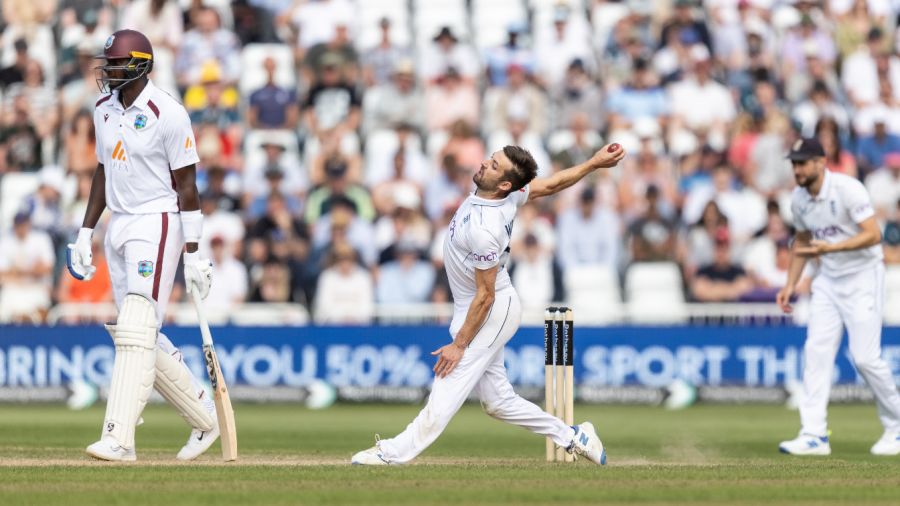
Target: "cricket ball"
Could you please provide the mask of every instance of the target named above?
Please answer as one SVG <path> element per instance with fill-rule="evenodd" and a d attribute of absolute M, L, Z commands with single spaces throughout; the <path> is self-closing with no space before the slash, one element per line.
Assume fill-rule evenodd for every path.
<path fill-rule="evenodd" d="M 608 152 L 612 153 L 620 149 L 620 145 L 617 143 L 612 143 L 608 148 Z"/>

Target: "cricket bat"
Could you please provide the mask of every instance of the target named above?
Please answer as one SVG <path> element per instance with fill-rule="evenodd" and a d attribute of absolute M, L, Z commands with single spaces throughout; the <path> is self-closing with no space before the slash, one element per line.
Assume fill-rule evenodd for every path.
<path fill-rule="evenodd" d="M 208 374 L 213 392 L 220 434 L 220 439 L 223 457 L 224 461 L 235 461 L 237 457 L 237 437 L 233 410 L 228 390 L 217 359 L 208 323 L 202 305 L 199 293 L 194 290 L 189 290 L 196 310 L 203 343 L 203 352 L 206 362 Z"/>

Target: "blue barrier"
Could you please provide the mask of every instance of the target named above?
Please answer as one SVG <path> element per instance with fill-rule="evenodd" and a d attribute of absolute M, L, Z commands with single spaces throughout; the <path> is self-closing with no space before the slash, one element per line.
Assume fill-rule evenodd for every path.
<path fill-rule="evenodd" d="M 805 329 L 792 327 L 631 327 L 577 328 L 575 335 L 575 382 L 585 386 L 624 386 L 663 387 L 679 377 L 698 386 L 779 387 L 800 377 Z M 446 326 L 402 327 L 310 327 L 292 328 L 224 327 L 212 329 L 224 375 L 231 386 L 268 387 L 302 387 L 319 378 L 339 387 L 425 387 L 430 383 L 433 358 L 428 354 L 449 340 Z M 54 387 L 66 384 L 74 378 L 102 385 L 108 384 L 114 351 L 110 339 L 101 327 L 30 327 L 0 326 L 0 387 Z M 517 386 L 541 386 L 544 378 L 542 328 L 522 328 L 506 348 L 505 356 L 510 379 Z M 181 349 L 188 364 L 200 378 L 204 376 L 198 329 L 187 327 L 165 327 L 165 333 Z M 883 355 L 896 378 L 900 376 L 900 328 L 884 329 Z M 838 353 L 835 382 L 841 384 L 862 384 L 852 365 L 845 341 Z"/>

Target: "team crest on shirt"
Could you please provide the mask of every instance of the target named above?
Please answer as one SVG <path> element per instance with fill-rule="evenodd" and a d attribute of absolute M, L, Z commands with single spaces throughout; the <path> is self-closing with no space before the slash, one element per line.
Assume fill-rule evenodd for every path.
<path fill-rule="evenodd" d="M 147 123 L 147 116 L 143 114 L 138 114 L 135 119 L 134 124 L 135 129 L 139 130 L 145 127 Z"/>
<path fill-rule="evenodd" d="M 143 277 L 147 278 L 153 274 L 153 263 L 149 261 L 139 261 L 138 264 L 138 273 Z"/>

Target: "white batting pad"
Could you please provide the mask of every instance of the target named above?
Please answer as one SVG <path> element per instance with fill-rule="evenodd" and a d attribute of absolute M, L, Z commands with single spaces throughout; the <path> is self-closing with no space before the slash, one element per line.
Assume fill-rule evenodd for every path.
<path fill-rule="evenodd" d="M 183 361 L 181 354 L 168 339 L 165 335 L 160 334 L 156 354 L 156 365 L 155 388 L 176 410 L 191 427 L 203 431 L 210 431 L 214 426 L 213 414 L 208 411 L 205 404 L 200 397 L 207 394 L 197 382 Z"/>
<path fill-rule="evenodd" d="M 156 309 L 151 301 L 140 295 L 128 294 L 124 299 L 118 317 L 113 336 L 116 351 L 111 384 L 102 434 L 112 436 L 121 445 L 126 448 L 134 448 L 134 435 L 136 423 L 153 388 L 155 369 L 157 332 Z"/>

